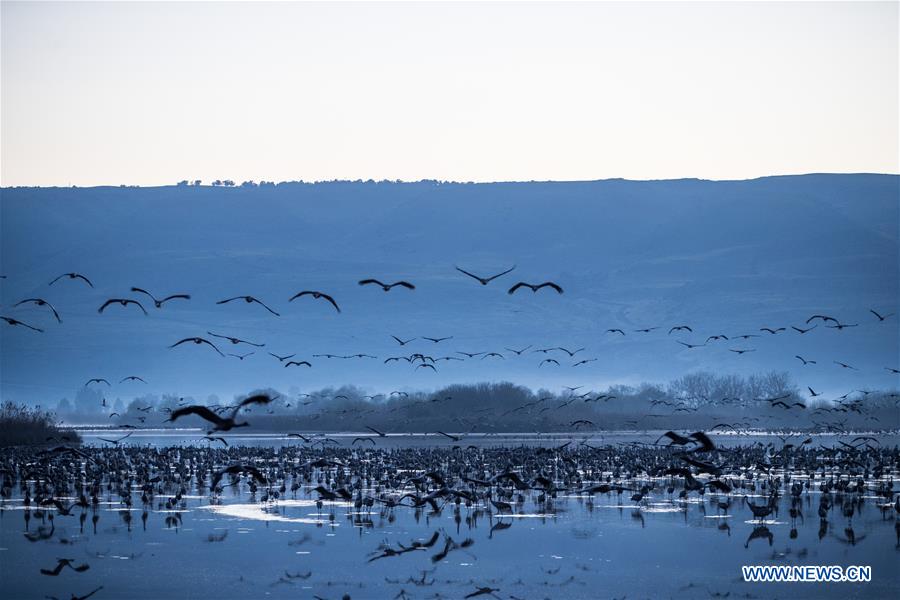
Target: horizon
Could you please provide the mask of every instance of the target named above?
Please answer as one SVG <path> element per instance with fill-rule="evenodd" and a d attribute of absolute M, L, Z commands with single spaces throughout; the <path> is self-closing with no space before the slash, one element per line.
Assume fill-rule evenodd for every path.
<path fill-rule="evenodd" d="M 443 185 L 469 185 L 536 184 L 577 184 L 611 182 L 634 182 L 639 183 L 692 181 L 716 183 L 749 182 L 767 179 L 827 176 L 900 176 L 900 172 L 885 172 L 863 171 L 845 172 L 832 171 L 824 172 L 787 173 L 755 176 L 745 178 L 723 179 L 696 177 L 673 177 L 644 179 L 612 176 L 608 177 L 570 180 L 558 179 L 532 180 L 483 180 L 477 181 L 447 180 L 425 177 L 418 179 L 355 179 L 301 180 L 290 179 L 277 181 L 270 181 L 262 179 L 252 179 L 241 182 L 233 181 L 229 184 L 214 182 L 227 180 L 200 180 L 199 185 L 190 180 L 180 180 L 173 183 L 148 184 L 108 183 L 92 185 L 35 185 L 23 184 L 11 186 L 0 186 L 0 190 L 7 189 L 101 189 L 132 188 L 144 189 L 163 188 L 187 188 L 206 187 L 226 189 L 239 189 L 243 187 L 260 187 L 296 184 L 300 185 L 339 184 L 393 184 L 398 185 L 432 183 Z"/>

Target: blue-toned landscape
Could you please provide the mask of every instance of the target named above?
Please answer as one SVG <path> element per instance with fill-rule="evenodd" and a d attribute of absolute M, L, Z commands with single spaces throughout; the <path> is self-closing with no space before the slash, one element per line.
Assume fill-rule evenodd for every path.
<path fill-rule="evenodd" d="M 900 595 L 900 2 L 318 2 L 42 2 L 2 0 L 0 4 L 0 600 L 395 600 L 892 599 Z"/>

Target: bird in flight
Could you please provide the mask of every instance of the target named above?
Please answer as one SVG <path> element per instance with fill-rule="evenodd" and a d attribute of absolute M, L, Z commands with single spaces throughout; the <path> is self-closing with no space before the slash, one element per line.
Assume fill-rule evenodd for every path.
<path fill-rule="evenodd" d="M 253 303 L 257 303 L 264 307 L 267 311 L 276 316 L 280 316 L 280 314 L 273 310 L 264 303 L 258 299 L 252 296 L 247 295 L 243 296 L 239 296 L 226 299 L 216 302 L 217 305 L 226 304 L 231 302 L 235 300 L 239 300 L 243 299 L 247 304 Z"/>
<path fill-rule="evenodd" d="M 705 344 L 690 344 L 685 342 L 679 341 L 676 342 L 684 346 L 689 349 L 692 349 L 700 347 L 707 345 Z"/>
<path fill-rule="evenodd" d="M 403 346 L 417 339 L 419 338 L 411 338 L 407 340 L 403 340 L 397 337 L 398 336 L 391 335 L 392 338 L 399 343 L 399 345 Z"/>
<path fill-rule="evenodd" d="M 814 329 L 819 325 L 817 324 L 812 327 L 804 329 L 805 328 L 801 328 L 794 326 L 792 326 L 792 330 L 793 329 L 799 333 L 802 334 L 808 333 L 808 332 L 813 330 Z"/>
<path fill-rule="evenodd" d="M 785 330 L 787 329 L 783 327 L 775 328 L 775 329 L 767 327 L 760 328 L 760 332 L 761 331 L 767 332 L 773 335 Z"/>
<path fill-rule="evenodd" d="M 130 291 L 144 294 L 151 298 L 156 308 L 161 308 L 164 303 L 176 299 L 182 299 L 189 300 L 191 297 L 187 294 L 176 294 L 170 295 L 162 299 L 158 299 L 152 294 L 150 292 L 138 287 L 132 287 Z"/>
<path fill-rule="evenodd" d="M 745 353 L 753 352 L 756 350 L 754 349 L 729 349 L 729 351 L 741 355 Z"/>
<path fill-rule="evenodd" d="M 389 284 L 386 284 L 376 279 L 371 278 L 358 281 L 358 285 L 362 286 L 372 284 L 380 286 L 384 292 L 390 291 L 393 287 L 400 286 L 412 290 L 416 289 L 414 285 L 405 281 L 400 281 Z"/>
<path fill-rule="evenodd" d="M 310 291 L 307 290 L 299 292 L 289 299 L 289 303 L 296 299 L 307 295 L 311 295 L 315 299 L 323 299 L 330 303 L 335 309 L 339 314 L 341 310 L 336 302 L 333 297 L 329 295 L 319 291 Z"/>
<path fill-rule="evenodd" d="M 832 317 L 824 315 L 814 315 L 807 319 L 806 324 L 810 324 L 814 320 L 819 319 L 825 322 L 831 321 L 838 324 L 838 320 Z"/>
<path fill-rule="evenodd" d="M 16 307 L 22 304 L 27 303 L 32 303 L 38 306 L 47 306 L 52 312 L 58 323 L 62 322 L 60 317 L 57 311 L 50 303 L 43 299 L 39 298 L 28 298 L 17 303 L 12 306 Z"/>
<path fill-rule="evenodd" d="M 112 385 L 107 380 L 103 378 L 91 378 L 93 379 L 89 379 L 85 384 L 85 388 L 86 387 L 92 383 L 104 383 L 108 386 Z"/>
<path fill-rule="evenodd" d="M 883 316 L 874 310 L 870 308 L 870 312 L 878 318 L 879 322 L 881 322 L 892 316 L 894 316 L 894 312 Z"/>
<path fill-rule="evenodd" d="M 241 343 L 257 347 L 264 347 L 266 344 L 261 344 L 255 343 L 237 338 L 223 335 L 212 333 L 214 332 L 206 331 L 211 336 L 227 340 L 233 344 L 237 344 Z"/>
<path fill-rule="evenodd" d="M 4 316 L 0 316 L 0 319 L 4 320 L 11 326 L 15 326 L 20 325 L 28 329 L 38 332 L 43 333 L 43 329 L 38 328 L 27 324 L 23 322 L 16 319 Z"/>
<path fill-rule="evenodd" d="M 62 278 L 75 279 L 80 279 L 87 283 L 92 289 L 94 287 L 90 280 L 86 277 L 78 273 L 66 273 L 59 276 L 49 283 L 49 285 L 52 285 Z"/>
<path fill-rule="evenodd" d="M 519 356 L 524 352 L 532 347 L 532 345 L 529 345 L 524 348 L 520 350 L 517 350 L 509 348 L 505 348 L 506 351 L 512 352 L 518 356 Z"/>
<path fill-rule="evenodd" d="M 130 299 L 113 298 L 107 300 L 97 311 L 102 314 L 106 307 L 112 304 L 119 304 L 124 307 L 126 307 L 130 304 L 133 304 L 140 308 L 145 315 L 145 317 L 148 313 L 140 302 L 136 300 Z"/>
<path fill-rule="evenodd" d="M 651 328 L 646 328 L 634 330 L 635 332 L 644 333 L 648 333 L 654 330 L 659 329 L 659 327 L 649 327 Z"/>
<path fill-rule="evenodd" d="M 211 342 L 203 338 L 197 337 L 191 337 L 180 340 L 168 348 L 174 348 L 184 343 L 191 342 L 195 344 L 206 344 L 213 348 L 218 354 L 224 357 L 224 354 Z"/>
<path fill-rule="evenodd" d="M 453 339 L 453 336 L 444 337 L 438 338 L 434 338 L 423 336 L 422 339 L 430 341 L 434 343 L 438 343 L 442 341 Z"/>
<path fill-rule="evenodd" d="M 515 265 L 509 269 L 495 275 L 488 277 L 481 277 L 462 269 L 456 265 L 455 268 L 462 273 L 477 280 L 483 285 L 487 285 L 491 281 L 504 275 L 509 273 L 517 267 Z"/>
<path fill-rule="evenodd" d="M 828 325 L 825 327 L 841 330 L 845 328 L 857 327 L 859 325 L 857 324 L 846 324 L 838 323 L 835 325 Z"/>
<path fill-rule="evenodd" d="M 674 332 L 677 331 L 687 331 L 693 333 L 693 331 L 689 326 L 685 325 L 679 325 L 681 326 L 676 326 L 672 327 L 669 331 L 669 335 Z"/>
<path fill-rule="evenodd" d="M 620 334 L 625 337 L 626 333 L 621 329 L 615 328 L 612 329 L 608 329 L 607 328 L 606 333 L 616 333 Z"/>
<path fill-rule="evenodd" d="M 808 360 L 799 355 L 795 355 L 795 358 L 800 359 L 804 366 L 808 364 L 817 364 L 815 360 Z"/>
<path fill-rule="evenodd" d="M 814 391 L 811 387 L 808 386 L 808 389 L 811 397 L 817 397 L 822 395 L 822 393 L 818 393 Z"/>
<path fill-rule="evenodd" d="M 183 416 L 194 414 L 213 424 L 214 426 L 213 431 L 227 431 L 236 427 L 250 426 L 248 422 L 236 423 L 235 420 L 240 410 L 246 406 L 254 404 L 267 404 L 277 399 L 265 394 L 258 394 L 245 399 L 232 409 L 230 417 L 221 417 L 206 406 L 198 405 L 187 406 L 173 411 L 167 421 L 172 422 Z"/>
<path fill-rule="evenodd" d="M 546 363 L 552 363 L 558 366 L 560 364 L 557 360 L 553 359 L 544 359 L 539 363 L 539 367 Z"/>
<path fill-rule="evenodd" d="M 132 375 L 133 376 L 128 376 L 122 379 L 121 379 L 119 383 L 123 383 L 127 381 L 140 381 L 146 384 L 147 382 L 142 378 L 141 377 Z"/>
<path fill-rule="evenodd" d="M 270 352 L 268 352 L 268 354 L 274 357 L 280 361 L 280 362 L 284 362 L 284 361 L 294 357 L 297 354 L 286 355 L 288 356 L 283 356 L 283 357 Z"/>
<path fill-rule="evenodd" d="M 230 356 L 238 359 L 242 361 L 249 356 L 254 354 L 256 353 L 251 351 L 251 352 L 244 354 L 239 354 L 227 353 L 227 356 Z"/>
<path fill-rule="evenodd" d="M 535 293 L 539 290 L 545 287 L 548 287 L 554 290 L 559 294 L 563 294 L 563 289 L 556 283 L 550 281 L 539 284 L 531 284 L 524 282 L 519 282 L 514 285 L 508 290 L 508 294 L 513 295 L 519 288 L 526 287 L 530 289 Z"/>
<path fill-rule="evenodd" d="M 295 361 L 291 360 L 291 361 L 286 362 L 284 366 L 286 368 L 292 366 L 306 366 L 311 368 L 312 364 L 307 361 Z"/>
<path fill-rule="evenodd" d="M 843 368 L 854 370 L 858 370 L 858 369 L 842 362 L 838 361 L 832 361 L 836 364 L 842 367 Z"/>
<path fill-rule="evenodd" d="M 571 366 L 575 367 L 599 360 L 596 358 L 593 358 L 589 359 L 585 359 L 575 363 Z"/>

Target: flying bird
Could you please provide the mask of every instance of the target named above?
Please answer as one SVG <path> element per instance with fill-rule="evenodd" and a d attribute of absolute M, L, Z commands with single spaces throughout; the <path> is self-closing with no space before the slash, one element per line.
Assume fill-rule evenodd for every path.
<path fill-rule="evenodd" d="M 191 342 L 195 344 L 206 344 L 213 348 L 218 354 L 224 357 L 224 354 L 218 349 L 216 345 L 209 341 L 203 338 L 197 337 L 191 337 L 180 340 L 168 348 L 174 348 L 184 343 Z"/>
<path fill-rule="evenodd" d="M 273 310 L 264 303 L 258 299 L 252 296 L 247 295 L 243 296 L 239 296 L 226 299 L 216 302 L 217 305 L 226 304 L 231 302 L 235 300 L 239 300 L 243 299 L 248 304 L 252 303 L 256 303 L 264 307 L 267 311 L 276 316 L 280 316 L 280 314 Z"/>
<path fill-rule="evenodd" d="M 147 382 L 142 378 L 141 377 L 132 375 L 133 376 L 128 376 L 122 379 L 121 379 L 119 383 L 123 383 L 127 381 L 140 381 L 146 384 Z"/>
<path fill-rule="evenodd" d="M 403 346 L 417 339 L 419 338 L 411 338 L 407 340 L 403 340 L 397 337 L 398 336 L 391 335 L 391 337 L 395 340 L 402 346 Z"/>
<path fill-rule="evenodd" d="M 78 273 L 66 273 L 59 276 L 49 283 L 51 286 L 59 280 L 65 277 L 69 279 L 80 279 L 87 283 L 92 289 L 94 287 L 90 280 L 84 276 Z"/>
<path fill-rule="evenodd" d="M 786 331 L 786 328 L 782 327 L 776 328 L 775 329 L 767 327 L 760 328 L 760 332 L 761 331 L 767 332 L 773 335 L 777 334 L 777 333 L 782 331 Z"/>
<path fill-rule="evenodd" d="M 28 298 L 17 303 L 12 306 L 16 307 L 25 303 L 32 303 L 38 306 L 47 306 L 52 312 L 58 323 L 62 322 L 60 317 L 57 311 L 50 303 L 43 299 L 39 298 Z"/>
<path fill-rule="evenodd" d="M 372 284 L 380 286 L 384 292 L 390 291 L 393 287 L 400 286 L 412 290 L 416 289 L 414 285 L 405 281 L 400 281 L 389 284 L 386 284 L 376 279 L 370 279 L 359 280 L 358 285 L 362 286 Z"/>
<path fill-rule="evenodd" d="M 808 360 L 799 355 L 795 355 L 795 358 L 799 359 L 803 364 L 804 366 L 808 364 L 817 364 L 815 360 Z"/>
<path fill-rule="evenodd" d="M 214 332 L 206 331 L 209 335 L 214 337 L 227 340 L 233 344 L 237 344 L 241 343 L 249 345 L 256 347 L 264 347 L 266 344 L 261 344 L 255 343 L 238 338 L 212 333 Z"/>
<path fill-rule="evenodd" d="M 676 326 L 672 327 L 669 331 L 669 335 L 676 331 L 687 331 L 693 333 L 693 329 L 686 325 L 679 325 L 681 326 Z"/>
<path fill-rule="evenodd" d="M 20 325 L 28 329 L 38 332 L 43 333 L 43 329 L 38 328 L 27 324 L 23 322 L 16 319 L 4 316 L 0 316 L 0 319 L 4 320 L 11 326 L 15 326 Z"/>
<path fill-rule="evenodd" d="M 870 308 L 870 312 L 878 318 L 879 322 L 881 322 L 892 316 L 894 316 L 894 312 L 883 316 L 874 310 Z"/>
<path fill-rule="evenodd" d="M 288 359 L 292 358 L 297 354 L 286 355 L 288 356 L 283 356 L 283 357 L 270 352 L 267 353 L 280 361 L 278 362 L 283 362 Z"/>
<path fill-rule="evenodd" d="M 626 335 L 624 331 L 620 329 L 615 328 L 613 329 L 608 329 L 607 328 L 606 333 L 617 333 L 622 335 L 622 337 Z"/>
<path fill-rule="evenodd" d="M 284 366 L 286 368 L 292 366 L 306 366 L 311 368 L 312 364 L 307 361 L 295 361 L 291 360 L 291 361 L 286 362 Z"/>
<path fill-rule="evenodd" d="M 112 304 L 119 304 L 124 307 L 126 307 L 130 304 L 133 304 L 140 308 L 145 315 L 145 317 L 148 313 L 140 302 L 136 300 L 130 299 L 113 298 L 107 300 L 98 310 L 99 313 L 103 313 L 104 309 L 108 306 Z"/>
<path fill-rule="evenodd" d="M 812 327 L 808 328 L 800 328 L 795 326 L 791 326 L 794 330 L 801 334 L 804 334 L 809 332 L 816 328 L 818 324 Z"/>
<path fill-rule="evenodd" d="M 422 339 L 430 341 L 434 343 L 438 343 L 442 341 L 453 339 L 453 336 L 444 337 L 438 338 L 434 338 L 423 336 Z"/>
<path fill-rule="evenodd" d="M 509 348 L 505 348 L 506 351 L 512 352 L 519 356 L 524 352 L 532 347 L 532 345 L 529 345 L 524 348 L 520 350 L 517 350 Z"/>
<path fill-rule="evenodd" d="M 808 387 L 811 397 L 815 397 L 820 396 L 823 394 L 821 393 L 817 393 L 810 387 Z"/>
<path fill-rule="evenodd" d="M 227 356 L 230 356 L 238 359 L 242 361 L 246 358 L 256 353 L 251 351 L 245 354 L 241 354 L 227 353 Z"/>
<path fill-rule="evenodd" d="M 526 287 L 530 289 L 535 293 L 542 288 L 548 287 L 554 290 L 559 294 L 563 294 L 563 290 L 560 286 L 553 282 L 548 281 L 540 284 L 531 284 L 524 282 L 519 282 L 511 287 L 508 291 L 508 294 L 513 295 L 519 288 Z"/>
<path fill-rule="evenodd" d="M 191 296 L 187 294 L 174 294 L 158 300 L 153 294 L 146 290 L 136 287 L 132 287 L 130 291 L 144 294 L 151 298 L 156 308 L 162 308 L 163 303 L 176 299 L 190 300 Z"/>
<path fill-rule="evenodd" d="M 676 342 L 684 346 L 689 349 L 692 349 L 705 346 L 707 344 L 690 344 L 685 342 L 679 341 Z"/>
<path fill-rule="evenodd" d="M 330 303 L 335 309 L 339 313 L 342 311 L 332 296 L 319 291 L 310 291 L 306 290 L 297 293 L 297 294 L 290 298 L 289 302 L 292 302 L 294 299 L 308 295 L 312 295 L 314 299 L 323 299 Z"/>
<path fill-rule="evenodd" d="M 824 315 L 814 315 L 807 319 L 806 324 L 810 324 L 814 320 L 819 319 L 825 322 L 831 321 L 835 323 L 839 322 L 838 320 L 832 317 Z"/>
<path fill-rule="evenodd" d="M 104 383 L 108 386 L 112 386 L 111 385 L 106 379 L 102 378 L 94 378 L 90 379 L 86 382 L 84 387 L 86 387 L 92 383 Z"/>
<path fill-rule="evenodd" d="M 487 285 L 491 281 L 501 276 L 509 273 L 517 267 L 514 265 L 513 267 L 498 274 L 488 277 L 481 277 L 479 276 L 464 270 L 457 266 L 454 267 L 462 273 L 477 280 L 483 285 Z"/>
<path fill-rule="evenodd" d="M 842 367 L 843 368 L 854 370 L 858 370 L 858 369 L 847 364 L 839 361 L 833 361 L 835 365 L 836 364 Z"/>
<path fill-rule="evenodd" d="M 539 363 L 539 367 L 546 363 L 551 363 L 556 364 L 558 367 L 560 363 L 557 360 L 553 359 L 544 359 Z"/>

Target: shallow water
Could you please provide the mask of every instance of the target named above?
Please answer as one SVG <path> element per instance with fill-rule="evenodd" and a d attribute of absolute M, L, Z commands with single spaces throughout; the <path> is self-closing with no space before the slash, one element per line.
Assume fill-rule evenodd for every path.
<path fill-rule="evenodd" d="M 849 521 L 834 507 L 823 532 L 816 511 L 820 494 L 815 488 L 802 496 L 802 518 L 790 519 L 788 498 L 782 496 L 778 511 L 764 521 L 771 538 L 747 539 L 758 525 L 739 492 L 726 512 L 716 505 L 727 496 L 708 494 L 682 501 L 660 489 L 635 502 L 628 493 L 585 495 L 562 492 L 549 503 L 538 503 L 533 491 L 505 517 L 481 504 L 472 507 L 447 505 L 438 513 L 410 507 L 359 509 L 347 502 L 323 502 L 320 509 L 307 487 L 276 502 L 263 502 L 244 485 L 225 488 L 219 504 L 191 489 L 181 508 L 165 510 L 165 496 L 156 496 L 143 521 L 138 489 L 133 510 L 127 510 L 114 495 L 107 495 L 96 510 L 72 510 L 72 516 L 55 516 L 53 538 L 32 542 L 26 539 L 25 507 L 20 496 L 4 501 L 0 511 L 0 572 L 4 599 L 56 597 L 64 599 L 104 586 L 92 599 L 125 598 L 342 598 L 461 598 L 483 586 L 498 588 L 497 598 L 632 598 L 693 597 L 893 598 L 900 587 L 900 555 L 893 525 L 898 516 L 892 507 L 881 511 L 885 499 L 867 495 L 861 510 Z M 871 565 L 874 579 L 868 583 L 779 584 L 742 582 L 741 565 Z M 395 549 L 428 541 L 436 531 L 440 536 L 432 546 L 368 562 L 384 543 Z M 91 565 L 83 574 L 65 568 L 58 577 L 40 575 L 39 568 L 52 569 L 60 557 Z M 449 535 L 460 546 L 433 560 L 445 547 Z M 36 532 L 42 521 L 30 510 L 29 532 Z M 856 543 L 848 542 L 846 528 L 852 524 Z"/>

